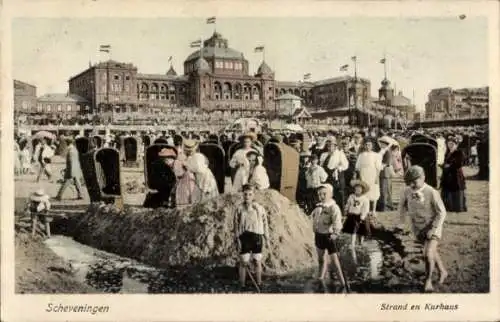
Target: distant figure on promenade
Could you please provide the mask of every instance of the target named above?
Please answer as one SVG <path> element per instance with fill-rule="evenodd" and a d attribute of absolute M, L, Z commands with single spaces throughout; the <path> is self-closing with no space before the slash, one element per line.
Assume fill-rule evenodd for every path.
<path fill-rule="evenodd" d="M 51 161 L 51 159 L 54 155 L 54 151 L 51 146 L 48 145 L 47 141 L 44 137 L 41 141 L 38 154 L 37 157 L 38 162 L 40 166 L 38 175 L 37 176 L 36 182 L 39 182 L 43 174 L 45 174 L 48 178 L 50 182 L 52 179 L 52 175 L 50 167 Z"/>
<path fill-rule="evenodd" d="M 64 180 L 55 199 L 60 201 L 64 192 L 68 186 L 72 184 L 75 186 L 77 194 L 77 199 L 83 199 L 82 194 L 82 187 L 80 181 L 83 175 L 79 159 L 79 154 L 74 143 L 74 139 L 69 137 L 65 139 L 67 144 L 66 161 L 66 167 L 64 173 Z"/>

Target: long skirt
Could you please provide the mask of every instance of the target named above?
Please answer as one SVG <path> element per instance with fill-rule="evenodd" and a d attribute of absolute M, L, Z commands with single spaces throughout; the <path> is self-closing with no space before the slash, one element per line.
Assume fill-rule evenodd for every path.
<path fill-rule="evenodd" d="M 393 209 L 392 192 L 392 179 L 390 178 L 381 177 L 380 180 L 380 197 L 377 203 L 377 211 L 381 211 L 381 212 L 394 210 Z"/>
<path fill-rule="evenodd" d="M 454 212 L 466 212 L 467 210 L 466 199 L 465 194 L 465 190 L 455 191 L 449 191 L 443 190 L 442 189 L 441 194 L 442 199 L 447 211 Z"/>

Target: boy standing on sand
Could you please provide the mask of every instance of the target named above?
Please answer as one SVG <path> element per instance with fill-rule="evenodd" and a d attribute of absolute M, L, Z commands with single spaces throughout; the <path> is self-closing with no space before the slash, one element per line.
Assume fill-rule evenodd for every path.
<path fill-rule="evenodd" d="M 263 241 L 266 240 L 266 246 L 269 250 L 269 239 L 267 213 L 263 206 L 254 201 L 254 187 L 248 183 L 242 186 L 243 196 L 243 202 L 236 209 L 234 219 L 234 223 L 235 239 L 240 252 L 239 279 L 241 288 L 245 288 L 246 272 L 250 262 L 250 256 L 254 259 L 256 267 L 256 281 L 260 289 L 262 282 L 262 255 Z"/>
<path fill-rule="evenodd" d="M 340 235 L 342 228 L 342 214 L 340 209 L 333 198 L 333 187 L 329 184 L 322 184 L 317 190 L 319 202 L 311 214 L 313 220 L 313 227 L 315 235 L 315 243 L 317 250 L 319 265 L 319 279 L 324 280 L 328 269 L 328 265 L 325 254 L 327 251 L 336 269 L 338 276 L 343 288 L 343 292 L 347 292 L 347 288 L 340 262 L 338 254 L 337 239 Z"/>
<path fill-rule="evenodd" d="M 446 217 L 446 209 L 438 191 L 425 183 L 425 174 L 422 167 L 416 165 L 410 167 L 404 177 L 407 187 L 403 189 L 399 205 L 399 210 L 401 217 L 401 224 L 405 224 L 405 216 L 408 215 L 411 219 L 413 231 L 418 241 L 424 245 L 423 249 L 426 266 L 426 278 L 424 287 L 424 291 L 429 292 L 433 290 L 432 277 L 436 263 L 440 274 L 439 284 L 442 284 L 448 275 L 437 249 L 438 242 L 441 238 L 443 224 Z"/>

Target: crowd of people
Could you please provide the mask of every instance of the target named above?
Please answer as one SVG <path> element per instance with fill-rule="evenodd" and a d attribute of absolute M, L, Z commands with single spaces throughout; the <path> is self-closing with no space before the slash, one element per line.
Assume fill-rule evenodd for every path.
<path fill-rule="evenodd" d="M 452 135 L 444 131 L 432 134 L 437 144 L 436 164 L 441 170 L 439 192 L 425 182 L 425 169 L 402 157 L 402 145 L 408 144 L 409 134 L 358 129 L 357 131 L 312 133 L 306 136 L 287 133 L 256 136 L 255 132 L 247 132 L 239 137 L 241 145 L 229 159 L 228 165 L 232 170 L 230 193 L 242 193 L 243 201 L 237 208 L 234 218 L 235 239 L 240 250 L 240 284 L 245 286 L 247 268 L 252 258 L 256 263 L 256 280 L 259 285 L 262 281 L 261 254 L 269 233 L 265 209 L 254 200 L 255 191 L 270 188 L 269 170 L 263 165 L 265 142 L 286 143 L 295 149 L 300 156 L 296 201 L 312 220 L 319 263 L 318 278 L 324 279 L 327 272 L 328 255 L 346 292 L 347 286 L 338 256 L 337 239 L 341 233 L 351 234 L 352 238 L 353 257 L 356 262 L 355 246 L 371 235 L 372 223 L 380 212 L 398 209 L 401 215 L 411 217 L 415 237 L 424 245 L 424 256 L 427 263 L 427 273 L 424 288 L 427 292 L 433 290 L 432 277 L 436 263 L 440 274 L 440 284 L 446 279 L 447 273 L 437 249 L 446 212 L 460 212 L 467 211 L 465 196 L 466 183 L 463 168 L 466 164 L 477 165 L 477 147 L 473 143 L 467 151 L 460 149 L 460 136 Z M 220 193 L 215 174 L 209 167 L 209 158 L 199 151 L 199 144 L 205 142 L 220 142 L 217 136 L 206 134 L 183 133 L 166 137 L 168 146 L 159 150 L 153 169 L 160 176 L 157 180 L 165 184 L 157 189 L 163 206 L 180 208 L 217 197 Z M 79 199 L 84 197 L 81 182 L 82 172 L 74 137 L 69 136 L 59 141 L 41 137 L 33 147 L 28 136 L 18 136 L 15 143 L 16 159 L 16 175 L 24 175 L 34 171 L 33 166 L 38 164 L 37 183 L 45 176 L 52 182 L 54 176 L 50 167 L 52 157 L 59 151 L 65 150 L 66 165 L 61 186 L 55 199 L 60 200 L 69 185 L 74 184 Z M 403 178 L 406 186 L 401 193 L 399 205 L 393 204 L 392 181 L 398 177 Z M 104 139 L 103 146 L 112 147 L 117 145 L 116 137 L 109 135 Z M 227 135 L 226 139 L 238 139 L 237 135 Z M 144 145 L 137 150 L 144 151 Z"/>

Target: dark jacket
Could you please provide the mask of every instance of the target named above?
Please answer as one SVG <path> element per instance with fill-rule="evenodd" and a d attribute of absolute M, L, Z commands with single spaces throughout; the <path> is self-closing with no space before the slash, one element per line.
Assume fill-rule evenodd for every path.
<path fill-rule="evenodd" d="M 464 164 L 465 159 L 462 151 L 457 149 L 452 153 L 446 153 L 441 180 L 441 189 L 445 191 L 458 191 L 465 190 L 466 186 L 465 179 L 462 168 Z"/>

